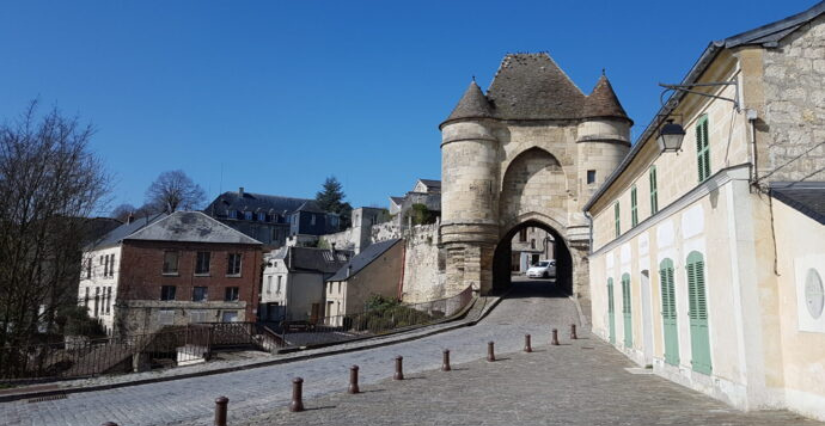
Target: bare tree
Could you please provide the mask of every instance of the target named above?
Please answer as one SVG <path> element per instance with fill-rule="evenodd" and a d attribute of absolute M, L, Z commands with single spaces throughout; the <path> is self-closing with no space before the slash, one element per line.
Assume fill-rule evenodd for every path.
<path fill-rule="evenodd" d="M 197 209 L 204 203 L 206 196 L 204 191 L 199 185 L 195 183 L 181 170 L 162 172 L 159 177 L 150 185 L 146 192 L 146 204 L 155 208 L 156 211 L 169 213 L 174 212 L 179 209 L 188 210 Z"/>
<path fill-rule="evenodd" d="M 43 115 L 37 114 L 37 102 L 32 102 L 26 112 L 15 122 L 0 125 L 0 260 L 0 330 L 0 346 L 23 346 L 34 342 L 42 332 L 51 333 L 58 307 L 77 304 L 77 287 L 82 259 L 82 251 L 89 225 L 89 216 L 98 208 L 108 188 L 109 180 L 99 160 L 87 147 L 93 132 L 92 127 L 79 125 L 77 118 L 65 118 L 56 108 Z M 1 363 L 14 361 L 6 358 Z"/>
<path fill-rule="evenodd" d="M 130 215 L 134 215 L 137 209 L 134 205 L 127 203 L 123 203 L 114 208 L 110 214 L 110 218 L 111 217 L 125 223 Z"/>

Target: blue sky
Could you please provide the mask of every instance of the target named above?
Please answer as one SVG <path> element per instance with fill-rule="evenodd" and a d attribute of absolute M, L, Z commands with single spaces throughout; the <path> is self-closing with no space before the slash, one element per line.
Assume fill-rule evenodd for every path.
<path fill-rule="evenodd" d="M 16 117 L 33 97 L 93 124 L 97 130 L 92 146 L 115 177 L 111 206 L 124 202 L 141 205 L 146 187 L 164 170 L 182 169 L 207 190 L 209 197 L 244 185 L 246 191 L 312 198 L 327 175 L 338 176 L 352 205 L 386 205 L 388 195 L 404 195 L 419 177 L 440 179 L 439 123 L 449 114 L 474 74 L 485 90 L 506 53 L 547 51 L 583 91 L 589 94 L 604 67 L 626 110 L 635 121 L 634 136 L 640 133 L 659 107 L 660 82 L 678 83 L 708 43 L 811 8 L 813 0 L 752 0 L 675 2 L 561 1 L 273 1 L 4 1 L 0 6 L 0 120 Z"/>

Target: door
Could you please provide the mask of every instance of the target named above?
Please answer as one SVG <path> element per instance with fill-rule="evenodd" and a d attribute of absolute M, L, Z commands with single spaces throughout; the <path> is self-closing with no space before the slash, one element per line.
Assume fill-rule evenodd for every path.
<path fill-rule="evenodd" d="M 702 254 L 692 251 L 687 258 L 687 273 L 689 296 L 689 310 L 691 341 L 691 362 L 693 370 L 705 374 L 711 374 L 711 362 L 705 281 L 704 262 Z"/>
<path fill-rule="evenodd" d="M 624 336 L 624 346 L 627 348 L 631 348 L 633 343 L 632 334 L 632 325 L 631 302 L 630 279 L 629 274 L 625 273 L 622 277 L 622 287 L 623 307 L 622 305 Z"/>
<path fill-rule="evenodd" d="M 616 340 L 615 319 L 614 296 L 613 289 L 613 280 L 611 277 L 608 281 L 607 290 L 608 288 L 608 308 L 609 330 L 609 340 L 611 344 L 615 344 Z"/>
<path fill-rule="evenodd" d="M 660 275 L 662 306 L 662 310 L 665 350 L 665 362 L 671 365 L 678 366 L 679 362 L 679 350 L 676 311 L 675 294 L 673 276 L 674 269 L 672 260 L 668 259 L 664 259 L 660 265 Z"/>
<path fill-rule="evenodd" d="M 641 273 L 641 280 L 640 285 L 641 289 L 642 311 L 643 350 L 645 362 L 646 365 L 652 365 L 653 359 L 653 339 L 651 305 L 651 290 L 648 270 L 643 270 Z"/>

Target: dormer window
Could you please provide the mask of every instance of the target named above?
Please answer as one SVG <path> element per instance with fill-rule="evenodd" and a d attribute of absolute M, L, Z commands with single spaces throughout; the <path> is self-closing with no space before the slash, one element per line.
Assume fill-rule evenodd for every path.
<path fill-rule="evenodd" d="M 234 219 L 238 219 L 238 211 L 234 210 L 230 210 L 228 213 L 229 218 Z"/>
<path fill-rule="evenodd" d="M 265 212 L 259 212 L 258 215 L 258 221 L 262 222 L 266 222 L 266 218 L 267 216 Z"/>
<path fill-rule="evenodd" d="M 244 219 L 249 221 L 253 220 L 253 214 L 251 211 L 247 211 L 245 212 L 244 213 Z"/>

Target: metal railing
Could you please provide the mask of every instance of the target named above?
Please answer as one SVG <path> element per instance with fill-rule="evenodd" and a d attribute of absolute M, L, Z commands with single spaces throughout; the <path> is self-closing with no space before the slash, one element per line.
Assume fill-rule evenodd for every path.
<path fill-rule="evenodd" d="M 298 347 L 341 342 L 375 336 L 436 323 L 449 319 L 462 312 L 473 300 L 473 290 L 469 287 L 460 293 L 449 298 L 414 304 L 394 304 L 353 314 L 329 316 L 297 321 L 283 321 L 271 329 L 279 341 L 276 345 L 280 348 Z"/>
<path fill-rule="evenodd" d="M 213 350 L 246 347 L 268 350 L 278 345 L 274 338 L 263 338 L 259 336 L 257 323 L 209 323 L 167 327 L 156 333 L 118 338 L 88 339 L 78 338 L 66 338 L 64 342 L 33 345 L 25 347 L 0 347 L 0 380 L 63 379 L 86 377 L 98 375 L 136 372 L 194 364 L 209 360 Z"/>

